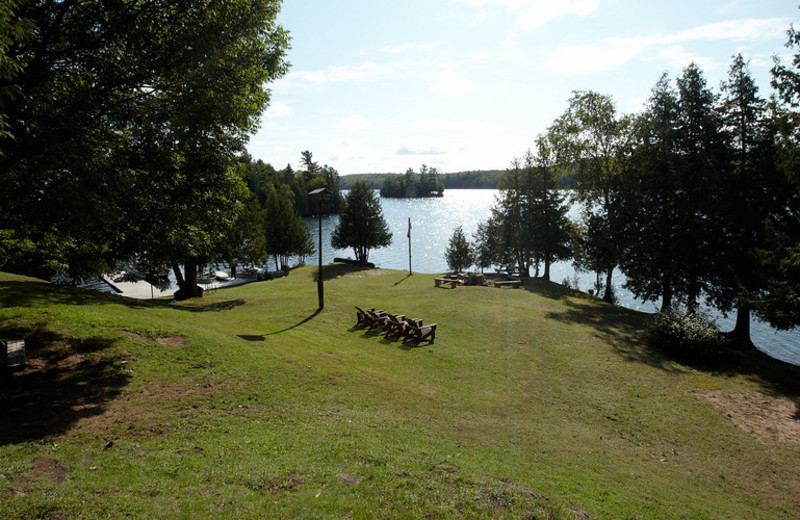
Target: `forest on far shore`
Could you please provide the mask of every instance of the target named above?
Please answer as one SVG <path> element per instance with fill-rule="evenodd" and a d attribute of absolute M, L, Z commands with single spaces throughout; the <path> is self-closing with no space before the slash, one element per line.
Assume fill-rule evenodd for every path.
<path fill-rule="evenodd" d="M 445 189 L 497 189 L 500 181 L 508 170 L 475 170 L 443 174 L 439 176 L 444 185 Z M 356 181 L 365 182 L 375 189 L 380 189 L 385 179 L 392 176 L 400 175 L 400 173 L 359 173 L 340 176 L 340 189 L 350 189 Z M 570 187 L 574 184 L 572 175 L 560 179 L 560 186 L 565 187 Z"/>

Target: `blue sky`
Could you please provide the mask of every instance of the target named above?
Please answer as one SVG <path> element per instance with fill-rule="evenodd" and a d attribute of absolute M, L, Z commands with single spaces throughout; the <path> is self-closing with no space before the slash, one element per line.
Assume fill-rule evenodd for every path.
<path fill-rule="evenodd" d="M 702 68 L 709 85 L 718 92 L 720 82 L 726 78 L 733 54 L 743 53 L 764 97 L 770 96 L 769 72 L 774 54 L 789 60 L 785 31 L 800 17 L 797 3 L 787 0 L 673 0 L 669 1 L 615 0 L 285 0 L 278 22 L 291 32 L 290 72 L 272 85 L 271 105 L 263 116 L 261 128 L 247 147 L 252 156 L 281 169 L 288 164 L 299 169 L 301 151 L 310 150 L 318 163 L 331 165 L 341 173 L 400 172 L 426 164 L 443 172 L 506 168 L 514 157 L 520 157 L 564 110 L 573 90 L 592 90 L 612 96 L 620 113 L 640 112 L 655 82 L 666 71 L 674 80 L 692 60 Z"/>

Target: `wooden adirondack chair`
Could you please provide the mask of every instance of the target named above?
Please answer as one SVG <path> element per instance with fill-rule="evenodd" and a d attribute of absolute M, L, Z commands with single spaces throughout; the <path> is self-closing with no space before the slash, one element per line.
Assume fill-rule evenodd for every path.
<path fill-rule="evenodd" d="M 408 323 L 406 337 L 416 343 L 427 341 L 432 344 L 435 339 L 435 335 L 437 324 L 433 324 L 421 326 L 417 326 L 416 324 Z"/>
<path fill-rule="evenodd" d="M 354 306 L 357 314 L 357 322 L 354 327 L 360 327 L 364 326 L 371 327 L 379 323 L 383 315 L 385 315 L 384 311 L 376 311 L 374 308 L 365 310 L 357 306 Z"/>
<path fill-rule="evenodd" d="M 370 328 L 378 325 L 382 326 L 382 324 L 387 314 L 386 312 L 381 310 L 377 310 L 377 311 L 373 309 L 369 309 L 365 311 L 367 315 L 371 321 L 369 325 Z"/>
<path fill-rule="evenodd" d="M 383 330 L 388 334 L 392 334 L 398 330 L 402 327 L 402 323 L 405 319 L 405 315 L 390 314 L 388 313 L 381 318 L 381 322 L 380 324 Z"/>

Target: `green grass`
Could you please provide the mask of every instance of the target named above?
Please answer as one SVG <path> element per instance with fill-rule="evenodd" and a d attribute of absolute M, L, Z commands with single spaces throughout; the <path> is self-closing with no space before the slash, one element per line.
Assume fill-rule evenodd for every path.
<path fill-rule="evenodd" d="M 318 314 L 314 268 L 295 269 L 288 278 L 222 290 L 190 302 L 139 301 L 52 286 L 33 280 L 0 273 L 0 331 L 27 339 L 30 365 L 0 396 L 0 518 L 581 518 L 569 509 L 583 510 L 593 518 L 636 519 L 795 518 L 800 508 L 800 440 L 783 441 L 747 433 L 700 396 L 706 391 L 800 395 L 800 370 L 751 352 L 734 352 L 723 368 L 685 367 L 648 349 L 641 340 L 647 317 L 544 282 L 528 281 L 522 290 L 475 287 L 433 288 L 433 276 L 337 266 L 326 268 L 326 308 Z M 438 323 L 436 342 L 415 347 L 355 328 L 354 305 L 381 308 Z M 66 479 L 59 480 L 35 468 L 34 460 L 42 455 L 58 459 Z M 172 335 L 184 338 L 184 345 L 165 345 L 156 341 Z"/>

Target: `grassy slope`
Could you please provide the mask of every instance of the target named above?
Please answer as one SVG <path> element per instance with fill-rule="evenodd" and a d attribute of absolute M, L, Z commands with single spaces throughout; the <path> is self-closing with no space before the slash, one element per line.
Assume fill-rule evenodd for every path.
<path fill-rule="evenodd" d="M 327 270 L 326 309 L 317 315 L 314 268 L 296 269 L 288 278 L 220 291 L 189 303 L 133 302 L 117 297 L 63 289 L 9 275 L 0 275 L 0 328 L 27 337 L 33 369 L 18 375 L 22 385 L 0 395 L 0 510 L 0 517 L 217 517 L 222 518 L 301 517 L 404 518 L 498 517 L 574 518 L 567 508 L 579 508 L 598 518 L 792 518 L 799 509 L 800 444 L 758 439 L 738 427 L 696 394 L 710 390 L 733 392 L 761 390 L 798 394 L 798 370 L 754 355 L 717 372 L 698 370 L 665 359 L 640 344 L 644 316 L 568 292 L 557 286 L 530 280 L 525 290 L 481 288 L 435 289 L 431 276 L 388 271 L 359 271 L 340 266 Z M 439 324 L 435 343 L 414 348 L 351 327 L 355 321 L 354 304 L 401 312 Z M 32 461 L 43 454 L 59 459 L 67 480 L 53 483 Z M 155 339 L 175 334 L 186 338 L 183 346 L 160 345 Z"/>

